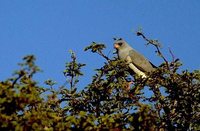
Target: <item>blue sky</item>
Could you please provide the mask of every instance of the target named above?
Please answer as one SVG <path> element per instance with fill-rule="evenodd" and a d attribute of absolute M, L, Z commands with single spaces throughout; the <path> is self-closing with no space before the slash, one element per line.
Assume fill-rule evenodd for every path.
<path fill-rule="evenodd" d="M 62 72 L 64 70 L 65 62 L 70 60 L 68 50 L 73 49 L 77 55 L 79 61 L 88 65 L 83 69 L 85 76 L 81 79 L 82 87 L 91 81 L 91 77 L 94 73 L 94 69 L 102 66 L 104 61 L 103 58 L 89 52 L 84 52 L 83 49 L 93 41 L 105 43 L 107 47 L 104 54 L 109 54 L 109 58 L 113 56 L 113 37 L 122 37 L 134 48 L 151 60 L 157 66 L 163 61 L 154 54 L 155 49 L 151 46 L 145 46 L 145 42 L 134 34 L 138 28 L 142 28 L 146 35 L 153 39 L 157 39 L 163 44 L 163 51 L 167 58 L 171 59 L 168 49 L 170 47 L 177 59 L 180 58 L 183 63 L 182 69 L 188 69 L 191 71 L 195 69 L 200 69 L 199 48 L 200 50 L 200 1 L 196 0 L 185 1 L 171 0 L 154 1 L 152 0 L 128 0 L 124 1 L 120 0 L 39 0 L 0 0 L 0 60 L 0 80 L 4 80 L 10 76 L 14 70 L 18 69 L 17 63 L 20 62 L 22 57 L 28 54 L 34 54 L 37 58 L 37 63 L 43 71 L 43 73 L 38 74 L 36 78 L 41 83 L 45 80 L 51 78 L 58 82 L 60 84 L 64 83 L 64 78 Z"/>

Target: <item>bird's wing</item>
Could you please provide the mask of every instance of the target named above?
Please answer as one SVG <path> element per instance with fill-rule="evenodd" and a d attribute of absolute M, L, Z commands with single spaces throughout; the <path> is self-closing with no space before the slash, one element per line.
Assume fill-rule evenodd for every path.
<path fill-rule="evenodd" d="M 150 72 L 154 70 L 153 66 L 151 64 L 145 57 L 134 50 L 130 50 L 129 53 L 129 57 L 131 58 L 131 62 L 140 70 L 144 72 Z"/>
<path fill-rule="evenodd" d="M 129 63 L 130 70 L 131 69 L 138 75 L 143 77 L 141 78 L 146 78 L 146 74 L 137 68 L 133 63 Z M 129 56 L 128 55 L 128 57 L 129 57 Z"/>

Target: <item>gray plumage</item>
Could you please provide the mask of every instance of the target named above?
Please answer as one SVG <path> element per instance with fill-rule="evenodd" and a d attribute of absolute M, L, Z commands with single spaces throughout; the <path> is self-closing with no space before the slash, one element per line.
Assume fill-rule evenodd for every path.
<path fill-rule="evenodd" d="M 123 60 L 128 61 L 126 62 L 130 63 L 129 67 L 137 74 L 141 75 L 145 77 L 146 77 L 145 73 L 148 72 L 154 71 L 155 69 L 149 60 L 148 60 L 142 55 L 135 50 L 125 41 L 121 39 L 119 39 L 114 42 L 114 46 L 117 50 L 118 57 Z"/>

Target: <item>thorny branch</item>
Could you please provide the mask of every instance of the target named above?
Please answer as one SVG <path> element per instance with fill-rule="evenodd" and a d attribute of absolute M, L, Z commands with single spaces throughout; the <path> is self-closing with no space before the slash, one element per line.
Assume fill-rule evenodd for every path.
<path fill-rule="evenodd" d="M 22 71 L 21 71 L 18 77 L 13 81 L 12 85 L 13 89 L 18 80 L 24 76 L 24 72 Z"/>
<path fill-rule="evenodd" d="M 175 62 L 175 57 L 171 49 L 169 47 L 169 51 L 172 57 L 172 61 Z"/>
<path fill-rule="evenodd" d="M 97 53 L 108 61 L 110 60 L 108 57 L 103 54 L 101 50 L 97 51 Z"/>
<path fill-rule="evenodd" d="M 167 69 L 170 70 L 170 66 L 168 61 L 164 56 L 160 50 L 161 45 L 160 44 L 157 40 L 153 40 L 149 39 L 140 31 L 138 31 L 137 34 L 137 36 L 142 36 L 142 38 L 148 42 L 147 45 L 150 44 L 151 44 L 156 47 L 156 50 L 158 51 L 156 51 L 160 57 L 164 60 L 167 66 Z M 161 96 L 161 92 L 160 91 L 156 89 L 157 87 L 155 89 L 153 88 L 154 93 L 157 98 L 162 106 L 163 106 L 163 109 L 167 116 L 166 122 L 169 127 L 167 127 L 171 130 L 173 130 L 173 127 L 171 123 L 170 116 L 170 111 L 168 107 L 166 105 Z M 169 48 L 169 51 L 172 57 L 173 63 L 175 60 L 175 58 L 171 50 Z"/>
<path fill-rule="evenodd" d="M 84 51 L 91 50 L 91 52 L 96 53 L 103 57 L 104 58 L 108 61 L 110 60 L 108 57 L 103 54 L 102 50 L 107 47 L 103 44 L 98 43 L 94 42 L 93 41 L 91 45 L 86 47 L 84 50 Z"/>
<path fill-rule="evenodd" d="M 169 64 L 169 63 L 162 53 L 159 48 L 161 47 L 161 44 L 156 40 L 152 40 L 147 38 L 144 34 L 145 33 L 143 33 L 140 31 L 135 32 L 137 33 L 137 36 L 143 36 L 141 37 L 149 43 L 146 44 L 151 44 L 155 46 L 157 50 L 156 52 L 157 52 L 160 57 L 164 60 L 166 64 L 168 69 L 170 69 Z"/>

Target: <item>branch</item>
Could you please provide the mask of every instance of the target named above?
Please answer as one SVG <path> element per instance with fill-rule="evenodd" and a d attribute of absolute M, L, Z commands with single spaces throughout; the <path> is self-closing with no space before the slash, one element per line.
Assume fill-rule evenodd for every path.
<path fill-rule="evenodd" d="M 175 57 L 171 49 L 169 47 L 169 51 L 172 57 L 172 61 L 175 62 Z"/>
<path fill-rule="evenodd" d="M 86 47 L 85 47 L 84 51 L 91 50 L 91 52 L 96 53 L 98 54 L 104 58 L 108 61 L 111 60 L 106 56 L 104 55 L 102 51 L 103 51 L 104 47 L 105 48 L 107 47 L 103 44 L 99 44 L 95 42 L 92 42 L 91 45 L 90 45 Z"/>
<path fill-rule="evenodd" d="M 137 36 L 142 36 L 142 38 L 148 42 L 147 45 L 150 44 L 151 44 L 156 47 L 156 50 L 158 51 L 156 51 L 160 57 L 164 60 L 166 64 L 168 69 L 170 70 L 169 63 L 162 53 L 159 48 L 161 47 L 161 44 L 156 40 L 151 40 L 146 37 L 141 31 L 138 31 L 137 34 Z"/>
<path fill-rule="evenodd" d="M 102 53 L 102 51 L 97 51 L 97 53 L 108 61 L 111 60 L 109 58 Z"/>
<path fill-rule="evenodd" d="M 13 81 L 12 85 L 13 89 L 18 80 L 24 76 L 25 74 L 25 73 L 22 69 L 19 73 L 17 78 Z"/>

